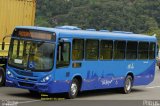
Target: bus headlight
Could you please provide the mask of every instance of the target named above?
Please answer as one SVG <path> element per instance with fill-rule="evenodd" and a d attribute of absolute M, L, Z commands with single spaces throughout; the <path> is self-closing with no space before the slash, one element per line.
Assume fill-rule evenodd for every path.
<path fill-rule="evenodd" d="M 51 78 L 52 75 L 48 75 L 44 77 L 40 82 L 44 82 L 42 83 L 48 82 Z"/>
<path fill-rule="evenodd" d="M 14 75 L 10 72 L 12 71 L 7 70 L 6 74 L 7 74 L 8 77 L 13 78 L 14 78 Z"/>

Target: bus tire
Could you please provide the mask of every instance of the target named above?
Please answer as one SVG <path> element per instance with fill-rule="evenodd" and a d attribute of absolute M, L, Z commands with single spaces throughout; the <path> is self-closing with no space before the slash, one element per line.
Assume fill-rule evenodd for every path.
<path fill-rule="evenodd" d="M 133 79 L 132 76 L 128 75 L 125 79 L 123 91 L 124 94 L 129 94 L 131 92 L 133 83 Z"/>
<path fill-rule="evenodd" d="M 5 71 L 1 66 L 0 68 L 0 87 L 4 86 L 5 84 Z"/>
<path fill-rule="evenodd" d="M 78 94 L 80 87 L 79 81 L 75 78 L 72 80 L 71 86 L 70 84 L 70 89 L 67 95 L 67 97 L 68 99 L 72 99 L 76 98 L 76 97 Z"/>

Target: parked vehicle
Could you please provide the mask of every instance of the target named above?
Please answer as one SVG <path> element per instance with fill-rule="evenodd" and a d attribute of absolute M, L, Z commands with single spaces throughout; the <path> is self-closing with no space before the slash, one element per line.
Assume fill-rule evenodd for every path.
<path fill-rule="evenodd" d="M 34 25 L 35 14 L 35 10 L 36 2 L 35 0 L 0 0 L 0 86 L 3 86 L 5 82 L 5 72 L 7 59 L 9 46 L 10 44 L 10 36 L 13 31 L 15 27 L 15 26 L 19 25 L 23 26 L 30 25 Z M 4 45 L 5 43 L 5 47 Z"/>

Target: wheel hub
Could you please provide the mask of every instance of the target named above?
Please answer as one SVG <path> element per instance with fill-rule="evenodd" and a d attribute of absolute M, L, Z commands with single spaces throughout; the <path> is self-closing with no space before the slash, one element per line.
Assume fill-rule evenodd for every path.
<path fill-rule="evenodd" d="M 131 88 L 131 80 L 129 78 L 126 83 L 126 89 L 128 92 Z"/>
<path fill-rule="evenodd" d="M 74 82 L 71 86 L 71 94 L 74 95 L 76 94 L 77 90 L 77 86 Z"/>

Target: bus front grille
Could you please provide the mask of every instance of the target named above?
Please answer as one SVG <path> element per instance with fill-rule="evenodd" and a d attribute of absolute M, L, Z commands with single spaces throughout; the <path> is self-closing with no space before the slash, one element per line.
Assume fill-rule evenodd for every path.
<path fill-rule="evenodd" d="M 21 82 L 18 82 L 20 86 L 27 87 L 33 87 L 34 85 L 35 84 Z"/>

